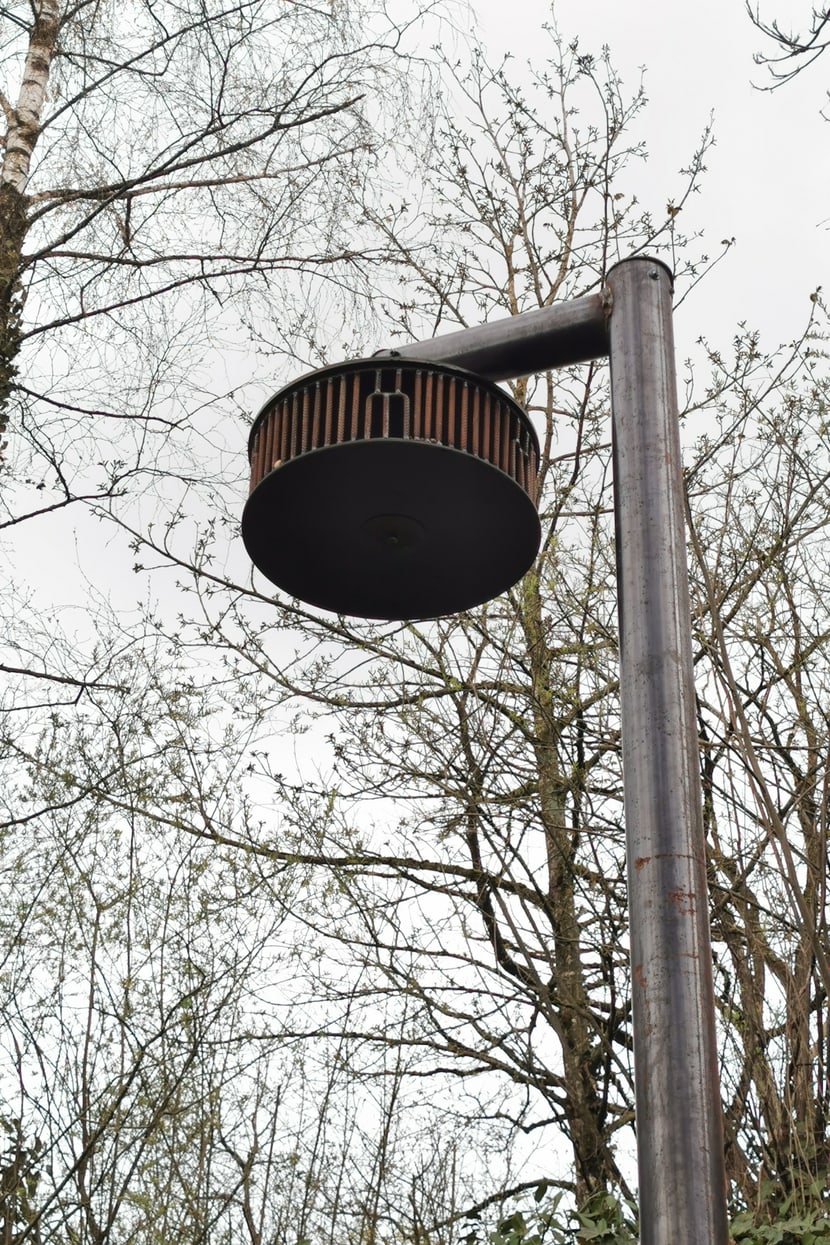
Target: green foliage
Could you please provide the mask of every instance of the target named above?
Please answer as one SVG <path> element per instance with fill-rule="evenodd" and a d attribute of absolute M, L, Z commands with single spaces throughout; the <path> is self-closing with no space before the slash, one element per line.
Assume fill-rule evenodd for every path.
<path fill-rule="evenodd" d="M 575 1240 L 596 1242 L 600 1245 L 633 1245 L 637 1240 L 637 1227 L 634 1215 L 634 1208 L 607 1193 L 595 1194 L 576 1215 L 579 1227 L 575 1232 Z"/>
<path fill-rule="evenodd" d="M 543 1181 L 536 1190 L 536 1208 L 526 1211 L 517 1210 L 501 1219 L 495 1228 L 483 1237 L 475 1230 L 462 1237 L 462 1245 L 478 1245 L 483 1241 L 488 1245 L 581 1245 L 590 1241 L 594 1245 L 636 1245 L 639 1239 L 635 1207 L 607 1193 L 594 1194 L 578 1211 L 562 1206 L 564 1195 L 561 1191 L 546 1199 L 547 1184 Z M 730 1227 L 730 1242 L 734 1245 L 830 1245 L 830 1206 L 821 1201 L 821 1190 L 815 1189 L 818 1207 L 804 1211 L 799 1210 L 789 1198 L 774 1205 L 766 1205 L 761 1211 L 770 1221 L 758 1223 L 759 1213 L 746 1210 L 735 1215 Z"/>
<path fill-rule="evenodd" d="M 814 1205 L 806 1210 L 797 1204 L 794 1197 L 786 1198 L 776 1204 L 767 1204 L 763 1209 L 767 1222 L 757 1223 L 760 1215 L 749 1210 L 742 1211 L 732 1220 L 730 1236 L 735 1245 L 830 1245 L 830 1205 L 826 1200 L 825 1191 L 816 1186 L 809 1191 L 814 1199 Z"/>
<path fill-rule="evenodd" d="M 547 1199 L 547 1182 L 542 1181 L 535 1192 L 536 1208 L 525 1213 L 518 1209 L 500 1220 L 495 1229 L 485 1235 L 486 1245 L 581 1245 L 585 1241 L 598 1245 L 636 1245 L 638 1239 L 634 1208 L 608 1193 L 596 1193 L 578 1210 L 562 1206 L 564 1193 L 560 1190 Z M 462 1239 L 463 1245 L 476 1245 L 483 1239 L 475 1229 Z"/>
<path fill-rule="evenodd" d="M 40 1175 L 44 1144 L 38 1139 L 27 1141 L 21 1129 L 21 1120 L 0 1117 L 0 1205 L 0 1225 L 2 1229 L 4 1242 L 20 1238 L 8 1235 L 16 1229 L 25 1232 L 36 1217 L 35 1202 Z"/>

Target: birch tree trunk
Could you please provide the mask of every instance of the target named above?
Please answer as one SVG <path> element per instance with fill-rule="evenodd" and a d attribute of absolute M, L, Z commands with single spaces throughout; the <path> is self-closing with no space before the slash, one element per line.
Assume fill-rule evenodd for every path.
<path fill-rule="evenodd" d="M 20 341 L 20 320 L 22 309 L 20 283 L 21 257 L 27 230 L 27 208 L 26 191 L 33 153 L 39 137 L 51 66 L 59 33 L 60 11 L 57 0 L 32 0 L 34 19 L 31 26 L 21 85 L 15 106 L 0 94 L 6 121 L 6 128 L 0 182 L 0 439 L 5 432 L 10 385 L 16 371 L 15 363 Z"/>

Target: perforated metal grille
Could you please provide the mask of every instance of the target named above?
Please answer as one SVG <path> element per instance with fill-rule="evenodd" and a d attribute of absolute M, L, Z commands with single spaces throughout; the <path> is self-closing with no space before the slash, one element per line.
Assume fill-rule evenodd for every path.
<path fill-rule="evenodd" d="M 325 371 L 280 391 L 259 413 L 250 440 L 251 491 L 273 470 L 303 454 L 350 442 L 383 439 L 419 441 L 442 445 L 474 456 L 493 465 L 515 480 L 535 504 L 538 455 L 536 437 L 524 412 L 491 383 L 445 369 L 418 364 L 379 364 L 364 362 Z"/>

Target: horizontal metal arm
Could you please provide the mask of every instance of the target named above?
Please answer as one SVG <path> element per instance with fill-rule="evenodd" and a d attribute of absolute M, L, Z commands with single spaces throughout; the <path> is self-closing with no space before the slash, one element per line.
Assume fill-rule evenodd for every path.
<path fill-rule="evenodd" d="M 427 362 L 452 364 L 494 381 L 501 381 L 607 356 L 609 351 L 608 324 L 612 303 L 610 291 L 606 288 L 600 292 L 394 349 L 378 351 L 376 357 L 396 357 Z"/>

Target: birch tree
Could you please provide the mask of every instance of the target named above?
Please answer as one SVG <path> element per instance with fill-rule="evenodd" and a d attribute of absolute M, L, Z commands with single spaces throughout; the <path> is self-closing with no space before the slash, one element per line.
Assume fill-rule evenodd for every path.
<path fill-rule="evenodd" d="M 416 66 L 404 57 L 403 28 L 368 6 L 321 9 L 291 3 L 111 4 L 10 4 L 3 9 L 5 147 L 1 179 L 2 398 L 9 420 L 2 521 L 18 541 L 4 598 L 2 718 L 2 975 L 0 979 L 0 1219 L 4 1241 L 260 1241 L 294 1233 L 335 1240 L 348 1220 L 355 1239 L 371 1240 L 388 1194 L 385 1165 L 396 1150 L 395 1093 L 369 1095 L 348 1082 L 337 1042 L 324 1034 L 298 1052 L 279 1014 L 292 937 L 285 925 L 291 887 L 302 888 L 304 871 L 289 870 L 287 892 L 257 891 L 259 864 L 185 836 L 175 817 L 183 789 L 232 823 L 248 735 L 233 736 L 227 702 L 217 702 L 180 653 L 158 641 L 159 626 L 110 609 L 106 582 L 88 592 L 78 626 L 36 596 L 46 517 L 114 506 L 151 518 L 217 475 L 229 423 L 240 418 L 218 360 L 218 347 L 239 346 L 252 285 L 286 309 L 302 307 L 309 275 L 333 273 L 333 290 L 356 282 L 374 254 L 358 255 L 347 189 L 370 171 L 393 130 L 383 99 L 394 81 L 400 98 L 415 87 Z M 400 1061 L 389 1060 L 389 1086 L 400 1074 Z"/>
<path fill-rule="evenodd" d="M 393 78 L 404 91 L 402 32 L 368 5 L 321 7 L 257 0 L 215 5 L 39 0 L 4 6 L 3 104 L 6 126 L 0 181 L 0 402 L 14 440 L 15 489 L 6 488 L 7 524 L 27 513 L 137 490 L 169 452 L 193 464 L 193 447 L 215 433 L 205 411 L 221 391 L 215 364 L 217 346 L 239 340 L 245 293 L 257 286 L 290 306 L 302 274 L 355 270 L 357 250 L 342 188 L 367 172 L 390 130 L 381 100 Z"/>

